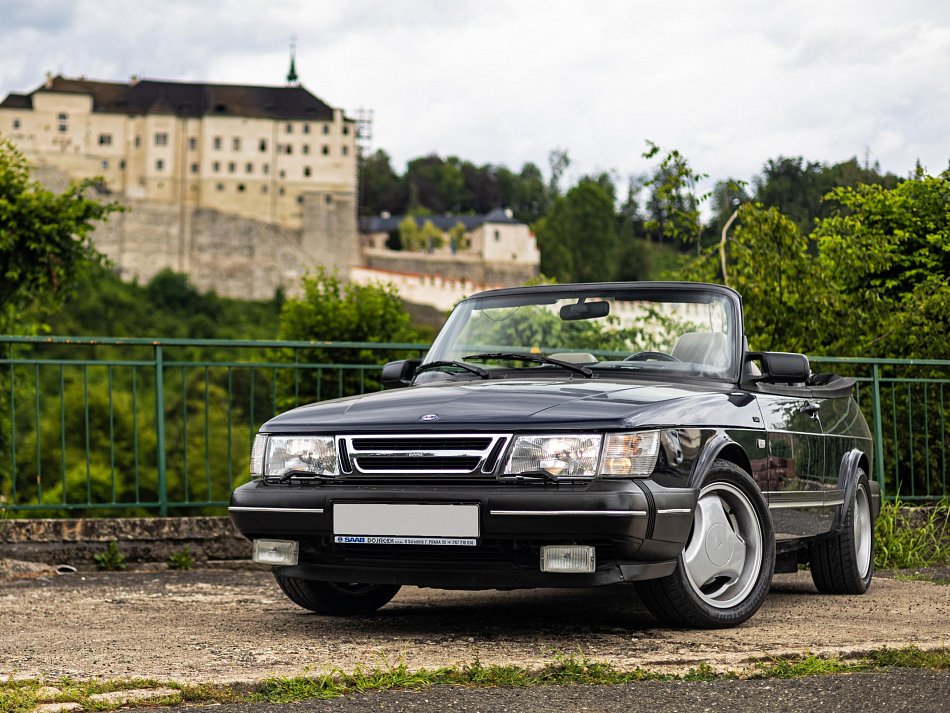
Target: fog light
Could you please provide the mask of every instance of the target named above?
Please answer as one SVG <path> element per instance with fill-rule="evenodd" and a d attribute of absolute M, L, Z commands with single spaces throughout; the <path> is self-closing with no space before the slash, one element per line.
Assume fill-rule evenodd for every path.
<path fill-rule="evenodd" d="M 298 561 L 299 544 L 295 541 L 271 540 L 254 540 L 252 558 L 254 562 L 272 565 L 296 565 Z"/>
<path fill-rule="evenodd" d="M 591 546 L 541 546 L 541 571 L 559 573 L 593 573 L 596 568 L 596 561 L 595 548 Z"/>

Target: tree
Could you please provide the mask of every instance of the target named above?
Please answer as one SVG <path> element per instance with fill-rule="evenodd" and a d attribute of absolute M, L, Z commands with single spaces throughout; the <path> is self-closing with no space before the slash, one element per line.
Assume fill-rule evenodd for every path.
<path fill-rule="evenodd" d="M 648 206 L 650 217 L 646 224 L 647 232 L 657 236 L 661 242 L 665 239 L 679 242 L 688 247 L 695 245 L 698 255 L 701 249 L 703 227 L 700 218 L 700 206 L 709 194 L 696 195 L 697 184 L 708 176 L 693 170 L 684 156 L 678 150 L 672 150 L 665 155 L 653 176 L 646 184 L 651 190 Z M 650 160 L 661 153 L 660 147 L 648 141 L 648 149 L 642 155 Z"/>
<path fill-rule="evenodd" d="M 21 331 L 32 329 L 19 317 L 28 306 L 48 312 L 60 302 L 71 282 L 89 265 L 101 262 L 102 258 L 94 249 L 88 237 L 98 222 L 120 208 L 116 203 L 101 203 L 87 195 L 102 183 L 93 178 L 74 182 L 61 194 L 55 194 L 31 179 L 27 162 L 9 141 L 0 138 L 0 276 L 0 332 Z"/>
<path fill-rule="evenodd" d="M 398 229 L 401 249 L 407 251 L 413 251 L 417 250 L 421 247 L 422 241 L 419 228 L 414 217 L 410 215 L 404 218 L 399 224 Z"/>
<path fill-rule="evenodd" d="M 612 280 L 616 272 L 619 246 L 614 209 L 614 197 L 601 182 L 594 178 L 584 178 L 562 197 L 557 198 L 546 216 L 537 222 L 536 229 L 541 259 L 541 272 L 562 282 Z"/>
<path fill-rule="evenodd" d="M 360 158 L 360 211 L 362 215 L 377 215 L 385 211 L 395 214 L 405 213 L 408 194 L 404 180 L 391 167 L 389 154 L 380 149 L 369 156 Z"/>

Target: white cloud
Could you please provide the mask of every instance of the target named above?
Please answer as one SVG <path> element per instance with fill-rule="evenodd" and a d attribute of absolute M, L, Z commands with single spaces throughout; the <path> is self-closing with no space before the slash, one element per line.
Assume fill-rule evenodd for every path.
<path fill-rule="evenodd" d="M 810 160 L 837 161 L 867 153 L 885 169 L 906 175 L 918 158 L 933 171 L 945 169 L 950 152 L 945 121 L 950 109 L 950 5 L 921 2 L 757 2 L 750 0 L 655 2 L 447 1 L 287 0 L 283 3 L 86 0 L 75 2 L 0 2 L 2 55 L 0 59 L 0 94 L 33 89 L 47 70 L 119 80 L 133 74 L 169 79 L 280 84 L 287 69 L 287 44 L 292 33 L 298 37 L 298 69 L 305 85 L 332 105 L 375 109 L 375 145 L 389 151 L 398 163 L 431 152 L 517 167 L 530 160 L 544 167 L 549 149 L 562 146 L 571 152 L 574 174 L 614 168 L 621 175 L 647 170 L 641 155 L 647 138 L 685 152 L 695 167 L 716 177 L 750 178 L 769 157 L 801 154 Z"/>

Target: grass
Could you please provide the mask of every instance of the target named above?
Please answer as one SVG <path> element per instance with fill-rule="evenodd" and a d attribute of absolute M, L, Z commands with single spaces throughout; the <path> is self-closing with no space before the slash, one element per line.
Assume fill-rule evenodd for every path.
<path fill-rule="evenodd" d="M 921 522 L 916 522 L 908 512 L 905 503 L 895 500 L 883 502 L 880 514 L 875 523 L 875 566 L 882 569 L 900 569 L 923 568 L 934 564 L 950 562 L 950 501 L 945 499 L 931 509 Z"/>
<path fill-rule="evenodd" d="M 78 681 L 66 678 L 48 681 L 35 679 L 0 682 L 0 713 L 28 713 L 40 702 L 79 702 L 85 711 L 118 709 L 122 704 L 107 704 L 89 699 L 94 694 L 121 690 L 171 688 L 179 692 L 180 696 L 149 703 L 155 705 L 178 703 L 200 704 L 253 702 L 284 703 L 312 699 L 327 699 L 370 690 L 418 690 L 435 685 L 451 685 L 471 687 L 522 687 L 548 685 L 620 684 L 641 681 L 701 681 L 760 678 L 788 678 L 881 670 L 895 667 L 940 670 L 950 670 L 950 649 L 923 651 L 915 647 L 898 649 L 879 649 L 855 658 L 821 656 L 777 657 L 754 662 L 742 670 L 716 671 L 706 663 L 683 674 L 671 674 L 641 669 L 621 670 L 608 663 L 591 660 L 582 654 L 559 655 L 542 668 L 531 669 L 516 665 L 484 665 L 477 657 L 465 666 L 410 670 L 403 661 L 396 664 L 384 661 L 372 668 L 358 668 L 350 673 L 337 670 L 318 676 L 269 678 L 249 690 L 212 684 L 192 685 L 141 679 Z M 51 685 L 61 691 L 60 696 L 40 697 L 40 688 Z"/>

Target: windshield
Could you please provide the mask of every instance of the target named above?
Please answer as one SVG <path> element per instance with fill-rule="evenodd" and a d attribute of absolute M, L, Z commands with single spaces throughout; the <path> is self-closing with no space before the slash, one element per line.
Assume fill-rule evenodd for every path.
<path fill-rule="evenodd" d="M 560 292 L 547 289 L 473 298 L 460 303 L 448 319 L 424 362 L 461 362 L 478 365 L 487 370 L 524 369 L 534 373 L 565 372 L 564 362 L 583 368 L 571 370 L 588 376 L 611 373 L 661 372 L 691 376 L 730 378 L 735 374 L 738 320 L 735 302 L 722 292 L 672 288 L 636 289 L 602 288 L 584 291 L 574 287 Z M 440 378 L 435 373 L 463 373 L 447 366 L 429 370 L 419 378 Z M 517 355 L 532 355 L 531 361 L 517 359 Z"/>

